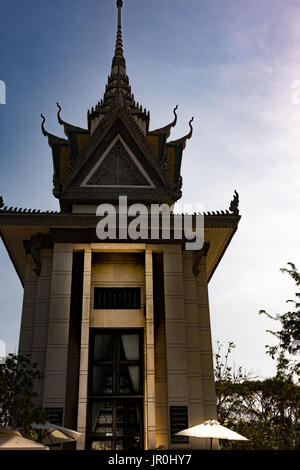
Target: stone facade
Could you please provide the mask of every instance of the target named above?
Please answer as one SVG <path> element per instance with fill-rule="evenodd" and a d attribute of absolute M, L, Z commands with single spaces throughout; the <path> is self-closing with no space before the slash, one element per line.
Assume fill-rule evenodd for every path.
<path fill-rule="evenodd" d="M 170 448 L 206 448 L 205 440 L 192 439 L 186 444 L 171 443 L 169 407 L 184 405 L 188 407 L 189 425 L 194 425 L 206 419 L 216 417 L 215 397 L 205 256 L 201 261 L 197 278 L 193 274 L 193 253 L 184 251 L 180 245 L 109 244 L 66 244 L 54 244 L 53 250 L 42 250 L 42 272 L 39 278 L 33 272 L 33 262 L 28 256 L 24 292 L 24 301 L 19 353 L 30 353 L 33 361 L 38 362 L 41 369 L 45 371 L 45 379 L 40 390 L 40 401 L 45 408 L 65 408 L 66 402 L 69 328 L 71 300 L 72 268 L 72 257 L 74 252 L 84 252 L 84 262 L 78 402 L 77 429 L 83 434 L 77 444 L 77 449 L 84 449 L 87 416 L 89 328 L 141 328 L 144 332 L 144 444 L 146 449 L 154 449 L 159 446 Z M 141 288 L 141 310 L 98 310 L 93 308 L 93 293 L 95 287 L 128 287 L 137 286 Z M 156 256 L 160 256 L 163 284 L 158 286 L 154 281 L 153 264 Z M 160 304 L 154 300 L 158 294 Z"/>

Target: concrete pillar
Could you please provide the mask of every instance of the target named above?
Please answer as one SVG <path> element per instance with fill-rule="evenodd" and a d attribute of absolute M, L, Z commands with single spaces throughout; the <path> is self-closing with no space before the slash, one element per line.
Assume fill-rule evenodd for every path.
<path fill-rule="evenodd" d="M 197 287 L 196 279 L 193 272 L 193 251 L 187 251 L 183 253 L 184 292 L 185 300 L 185 315 L 186 337 L 187 367 L 188 371 L 189 407 L 189 426 L 191 427 L 199 424 L 203 422 L 204 418 L 203 404 L 204 404 L 201 361 L 201 339 L 202 333 L 200 329 L 199 322 L 198 308 Z M 206 444 L 205 439 L 191 438 L 191 449 L 202 449 Z"/>
<path fill-rule="evenodd" d="M 216 404 L 216 399 L 214 375 L 213 355 L 212 344 L 210 320 L 209 302 L 208 291 L 206 265 L 206 257 L 203 256 L 199 265 L 199 272 L 196 279 L 197 285 L 198 312 L 199 320 L 200 346 L 200 352 L 202 375 L 203 399 L 203 420 L 213 419 L 217 419 Z M 209 443 L 204 443 L 203 447 L 209 448 Z M 214 444 L 217 449 L 218 445 L 216 441 Z"/>
<path fill-rule="evenodd" d="M 156 449 L 156 428 L 155 405 L 155 366 L 154 343 L 154 317 L 153 294 L 153 272 L 152 251 L 146 248 L 145 257 L 145 280 L 146 302 L 146 315 L 145 338 L 145 416 L 146 430 L 145 434 L 146 446 L 147 449 Z"/>
<path fill-rule="evenodd" d="M 28 254 L 26 258 L 26 266 L 24 288 L 21 326 L 19 342 L 19 355 L 27 355 L 31 357 L 33 337 L 34 330 L 35 314 L 36 289 L 37 287 L 37 277 L 33 270 L 35 267 L 32 257 Z"/>
<path fill-rule="evenodd" d="M 80 361 L 79 386 L 78 412 L 77 431 L 83 433 L 77 442 L 77 450 L 85 450 L 86 426 L 87 413 L 88 391 L 88 372 L 89 340 L 90 316 L 90 304 L 91 282 L 92 254 L 90 246 L 89 248 L 85 248 L 84 255 L 84 265 L 83 288 L 82 311 L 81 338 Z"/>
<path fill-rule="evenodd" d="M 31 357 L 32 363 L 37 363 L 41 372 L 45 370 L 46 353 L 47 349 L 47 339 L 49 315 L 49 308 L 51 291 L 52 269 L 52 262 L 53 254 L 52 250 L 41 250 L 41 265 L 42 267 L 40 276 L 37 279 L 35 313 L 32 347 L 32 355 Z M 37 385 L 36 391 L 38 394 L 37 403 L 42 406 L 43 398 L 43 390 L 44 380 L 42 379 Z"/>
<path fill-rule="evenodd" d="M 167 449 L 169 445 L 168 416 L 168 388 L 167 377 L 166 354 L 166 343 L 165 312 L 164 289 L 163 256 L 160 252 L 154 255 L 155 264 L 153 264 L 154 292 L 154 320 L 155 342 L 155 393 L 156 415 L 156 448 L 163 448 Z"/>
<path fill-rule="evenodd" d="M 73 245 L 65 244 L 55 244 L 53 252 L 53 263 L 51 287 L 51 294 L 49 315 L 47 349 L 44 388 L 44 407 L 64 408 L 65 404 L 66 385 L 67 375 L 68 351 L 69 326 L 72 276 Z"/>
<path fill-rule="evenodd" d="M 183 270 L 182 272 L 182 251 L 181 246 L 164 247 L 164 276 L 165 300 L 166 347 L 168 387 L 168 406 L 189 406 L 188 390 L 185 327 L 184 300 Z M 171 444 L 171 431 L 169 425 L 169 448 L 189 448 L 189 444 Z"/>

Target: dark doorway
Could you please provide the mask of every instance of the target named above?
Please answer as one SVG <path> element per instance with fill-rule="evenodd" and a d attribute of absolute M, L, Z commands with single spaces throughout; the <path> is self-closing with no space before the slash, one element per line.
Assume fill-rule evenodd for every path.
<path fill-rule="evenodd" d="M 87 440 L 87 448 L 95 450 L 124 450 L 143 449 L 143 339 L 142 330 L 121 329 L 123 330 L 92 329 L 90 341 L 88 419 Z"/>

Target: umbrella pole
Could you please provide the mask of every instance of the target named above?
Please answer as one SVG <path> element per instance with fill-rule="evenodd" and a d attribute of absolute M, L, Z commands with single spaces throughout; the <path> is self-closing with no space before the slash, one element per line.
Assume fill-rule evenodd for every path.
<path fill-rule="evenodd" d="M 212 444 L 213 438 L 210 438 L 210 450 L 212 450 Z"/>

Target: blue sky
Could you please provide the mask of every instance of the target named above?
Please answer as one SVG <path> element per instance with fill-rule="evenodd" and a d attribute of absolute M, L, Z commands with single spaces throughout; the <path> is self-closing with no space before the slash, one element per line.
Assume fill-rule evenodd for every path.
<path fill-rule="evenodd" d="M 264 355 L 264 345 L 273 341 L 265 331 L 273 326 L 270 321 L 258 316 L 259 309 L 264 308 L 273 313 L 286 311 L 285 299 L 290 298 L 294 291 L 293 282 L 278 270 L 290 260 L 300 267 L 299 241 L 300 107 L 292 103 L 292 83 L 300 78 L 300 2 L 291 0 L 124 0 L 123 17 L 123 33 L 127 70 L 136 99 L 151 111 L 151 129 L 170 122 L 174 106 L 179 103 L 179 120 L 171 138 L 177 138 L 187 132 L 189 118 L 195 115 L 195 132 L 185 151 L 183 164 L 184 194 L 182 202 L 203 204 L 207 210 L 227 209 L 235 189 L 239 190 L 242 218 L 239 229 L 210 284 L 211 317 L 213 341 L 235 341 L 237 348 L 234 354 L 236 363 L 265 376 L 274 373 L 273 362 Z M 113 54 L 116 29 L 116 8 L 114 0 L 16 0 L 12 3 L 2 2 L 0 34 L 0 79 L 5 81 L 7 89 L 7 105 L 0 105 L 0 193 L 8 205 L 53 210 L 58 208 L 57 200 L 52 196 L 52 169 L 51 152 L 40 130 L 40 112 L 46 115 L 46 129 L 62 137 L 62 129 L 56 122 L 56 101 L 61 102 L 63 119 L 76 125 L 86 126 L 86 111 L 102 97 Z M 0 244 L 0 339 L 6 341 L 9 351 L 17 351 L 22 299 L 22 289 L 4 248 Z"/>

